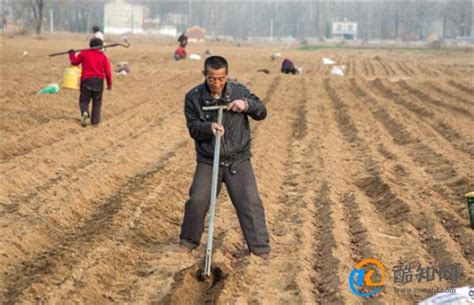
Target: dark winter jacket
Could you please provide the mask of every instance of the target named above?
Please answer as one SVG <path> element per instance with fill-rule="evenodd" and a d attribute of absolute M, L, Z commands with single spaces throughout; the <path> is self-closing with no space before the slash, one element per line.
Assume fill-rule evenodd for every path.
<path fill-rule="evenodd" d="M 291 73 L 295 74 L 297 72 L 293 62 L 289 59 L 287 58 L 286 57 L 282 63 L 281 70 L 281 72 L 286 74 Z"/>
<path fill-rule="evenodd" d="M 184 33 L 180 35 L 177 41 L 180 43 L 180 47 L 186 47 L 188 40 L 188 38 Z"/>
<path fill-rule="evenodd" d="M 257 96 L 252 93 L 243 85 L 234 81 L 228 81 L 219 100 L 214 100 L 205 82 L 188 92 L 185 98 L 185 115 L 190 136 L 195 140 L 195 145 L 197 156 L 197 161 L 212 164 L 213 160 L 214 148 L 215 141 L 211 127 L 212 123 L 217 121 L 217 111 L 203 111 L 201 107 L 216 105 L 225 105 L 235 100 L 240 99 L 247 100 L 249 107 L 245 113 L 238 113 L 230 111 L 224 111 L 222 123 L 224 127 L 225 131 L 221 148 L 220 157 L 221 165 L 228 166 L 235 162 L 246 160 L 251 157 L 250 146 L 251 139 L 250 136 L 249 116 L 255 120 L 264 120 L 267 114 L 266 107 Z"/>

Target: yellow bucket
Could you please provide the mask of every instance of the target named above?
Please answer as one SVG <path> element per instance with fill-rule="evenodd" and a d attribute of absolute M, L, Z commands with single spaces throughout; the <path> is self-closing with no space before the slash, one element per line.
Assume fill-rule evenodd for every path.
<path fill-rule="evenodd" d="M 65 69 L 63 77 L 63 82 L 62 87 L 65 88 L 80 90 L 81 69 L 80 67 L 74 66 L 70 66 Z"/>

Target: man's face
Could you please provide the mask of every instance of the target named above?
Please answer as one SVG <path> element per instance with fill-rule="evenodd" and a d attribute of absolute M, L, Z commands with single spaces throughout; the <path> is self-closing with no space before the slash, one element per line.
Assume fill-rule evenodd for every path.
<path fill-rule="evenodd" d="M 206 77 L 206 82 L 209 87 L 210 90 L 213 95 L 221 95 L 227 80 L 227 75 L 225 67 L 217 70 L 211 69 L 206 70 L 208 71 L 204 71 L 205 79 Z"/>

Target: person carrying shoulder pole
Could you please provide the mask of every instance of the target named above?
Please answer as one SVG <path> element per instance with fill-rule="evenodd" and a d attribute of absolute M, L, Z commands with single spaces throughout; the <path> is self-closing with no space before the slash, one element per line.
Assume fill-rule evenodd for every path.
<path fill-rule="evenodd" d="M 82 51 L 76 56 L 74 50 L 69 50 L 69 57 L 71 64 L 75 66 L 82 65 L 82 69 L 80 89 L 79 105 L 81 113 L 81 125 L 85 127 L 89 118 L 91 118 L 91 125 L 96 126 L 100 123 L 100 119 L 104 82 L 104 78 L 106 79 L 108 91 L 112 89 L 112 75 L 109 61 L 105 54 L 98 48 Z M 91 48 L 103 46 L 103 41 L 98 38 L 92 38 L 89 44 Z M 92 115 L 90 115 L 89 108 L 89 103 L 92 98 Z"/>

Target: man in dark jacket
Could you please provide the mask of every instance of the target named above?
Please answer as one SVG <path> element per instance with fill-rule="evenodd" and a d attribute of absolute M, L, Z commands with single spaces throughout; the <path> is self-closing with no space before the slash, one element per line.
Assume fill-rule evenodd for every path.
<path fill-rule="evenodd" d="M 224 181 L 233 204 L 236 209 L 240 224 L 250 252 L 261 257 L 267 258 L 270 251 L 268 232 L 266 226 L 263 204 L 259 196 L 256 181 L 251 163 L 249 117 L 255 120 L 261 120 L 265 119 L 267 112 L 263 103 L 243 85 L 227 79 L 228 71 L 227 61 L 221 56 L 211 56 L 205 60 L 203 73 L 205 77 L 205 82 L 188 92 L 185 99 L 185 115 L 189 132 L 195 143 L 197 159 L 197 165 L 192 185 L 189 193 L 190 197 L 185 204 L 185 212 L 181 229 L 180 240 L 181 248 L 191 250 L 198 247 L 204 228 L 204 222 L 209 206 L 210 201 L 212 170 L 214 147 L 214 137 L 219 130 L 223 135 L 223 141 L 220 156 L 220 162 L 218 184 L 218 194 Z M 224 112 L 222 126 L 217 123 L 217 111 L 202 111 L 203 106 L 228 105 L 228 111 Z"/>

